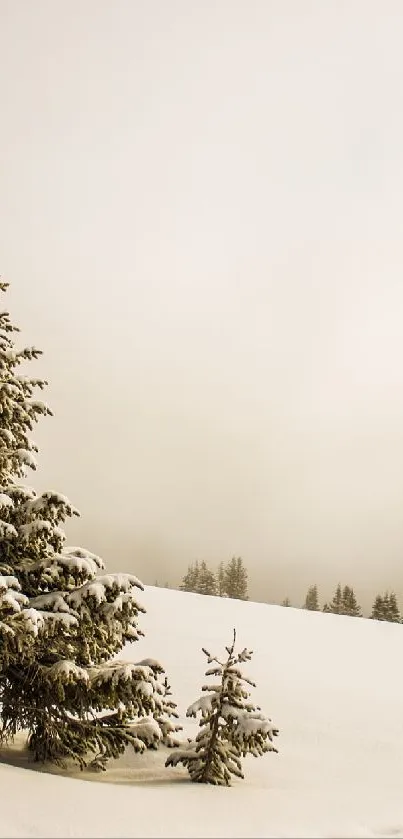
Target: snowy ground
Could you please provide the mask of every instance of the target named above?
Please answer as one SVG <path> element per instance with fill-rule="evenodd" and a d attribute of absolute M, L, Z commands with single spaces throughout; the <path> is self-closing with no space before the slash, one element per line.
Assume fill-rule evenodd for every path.
<path fill-rule="evenodd" d="M 252 603 L 245 603 L 148 587 L 140 598 L 149 613 L 140 620 L 147 637 L 124 651 L 126 657 L 136 660 L 150 655 L 163 661 L 182 714 L 200 693 L 205 665 L 202 645 L 218 655 L 231 639 L 232 628 L 236 627 L 239 644 L 254 649 L 254 656 L 244 670 L 258 683 L 253 697 L 281 729 L 276 743 L 281 753 L 244 761 L 245 781 L 234 780 L 232 788 L 215 788 L 189 783 L 186 770 L 164 768 L 164 751 L 138 756 L 128 753 L 102 774 L 76 772 L 68 778 L 55 771 L 38 771 L 19 747 L 1 752 L 0 775 L 3 805 L 0 820 L 0 837 L 403 837 L 403 675 L 402 670 L 403 626 Z M 182 720 L 187 733 L 197 729 L 197 721 Z"/>

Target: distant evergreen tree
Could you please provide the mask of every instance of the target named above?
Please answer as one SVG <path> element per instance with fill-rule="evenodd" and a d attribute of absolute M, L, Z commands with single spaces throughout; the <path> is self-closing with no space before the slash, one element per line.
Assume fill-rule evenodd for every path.
<path fill-rule="evenodd" d="M 206 562 L 202 561 L 200 565 L 198 578 L 196 590 L 197 593 L 205 595 L 217 595 L 217 588 L 215 576 L 213 572 L 209 569 Z"/>
<path fill-rule="evenodd" d="M 394 592 L 385 592 L 384 596 L 377 595 L 374 602 L 371 615 L 371 619 L 394 622 L 401 622 L 401 619 L 397 602 L 396 596 Z"/>
<path fill-rule="evenodd" d="M 191 592 L 196 592 L 197 590 L 198 583 L 200 571 L 198 560 L 194 564 L 190 564 L 186 573 L 179 588 L 184 591 Z"/>
<path fill-rule="evenodd" d="M 225 569 L 224 587 L 228 597 L 243 600 L 248 600 L 247 583 L 248 575 L 241 557 L 236 557 L 234 556 L 228 563 Z"/>
<path fill-rule="evenodd" d="M 209 664 L 214 664 L 206 670 L 206 676 L 218 676 L 218 684 L 208 684 L 203 687 L 203 695 L 187 709 L 187 716 L 195 718 L 197 713 L 201 713 L 200 730 L 194 741 L 190 741 L 187 747 L 177 752 L 166 760 L 166 766 L 175 766 L 180 763 L 187 767 L 192 781 L 217 785 L 230 785 L 231 774 L 243 779 L 241 760 L 248 753 L 258 756 L 270 751 L 278 752 L 273 743 L 273 737 L 278 735 L 278 731 L 269 719 L 249 701 L 249 692 L 245 685 L 255 686 L 251 680 L 243 676 L 239 665 L 251 659 L 252 652 L 245 649 L 236 655 L 234 651 L 236 635 L 234 629 L 234 638 L 231 647 L 225 647 L 228 655 L 226 661 L 221 661 L 203 649 Z"/>
<path fill-rule="evenodd" d="M 314 611 L 319 610 L 318 595 L 318 590 L 317 585 L 311 585 L 308 589 L 303 608 Z"/>
<path fill-rule="evenodd" d="M 339 583 L 332 600 L 330 604 L 326 603 L 323 608 L 323 611 L 328 612 L 335 614 L 343 614 L 342 608 L 343 610 L 342 597 L 342 591 L 341 586 Z"/>
<path fill-rule="evenodd" d="M 208 568 L 207 563 L 203 560 L 200 564 L 197 560 L 195 564 L 189 565 L 187 573 L 185 575 L 179 588 L 184 591 L 202 594 L 211 595 L 217 594 L 217 583 L 214 573 Z"/>
<path fill-rule="evenodd" d="M 358 605 L 354 591 L 350 586 L 344 586 L 342 590 L 340 583 L 337 586 L 335 593 L 331 602 L 324 604 L 323 611 L 341 615 L 357 616 L 362 616 L 362 613 L 359 605 Z"/>
<path fill-rule="evenodd" d="M 224 563 L 221 561 L 218 568 L 217 577 L 217 594 L 221 597 L 228 596 L 225 588 L 225 574 Z"/>
<path fill-rule="evenodd" d="M 385 608 L 384 599 L 381 595 L 377 595 L 373 604 L 372 611 L 370 618 L 376 620 L 386 620 L 385 613 Z"/>
<path fill-rule="evenodd" d="M 401 619 L 398 605 L 396 596 L 394 592 L 392 592 L 386 596 L 388 597 L 387 604 L 387 616 L 388 614 L 387 620 L 391 622 L 395 622 L 400 623 Z"/>
<path fill-rule="evenodd" d="M 291 606 L 291 602 L 289 598 L 287 597 L 281 602 L 281 606 L 288 607 L 290 607 Z"/>
<path fill-rule="evenodd" d="M 342 609 L 341 614 L 352 616 L 361 617 L 362 613 L 361 609 L 357 602 L 355 594 L 353 588 L 348 586 L 344 586 L 342 594 Z"/>
<path fill-rule="evenodd" d="M 186 573 L 179 588 L 184 591 L 246 600 L 248 599 L 247 586 L 247 581 L 248 575 L 241 557 L 233 557 L 225 567 L 223 562 L 220 563 L 216 575 L 212 572 L 205 561 L 199 562 L 189 565 Z"/>

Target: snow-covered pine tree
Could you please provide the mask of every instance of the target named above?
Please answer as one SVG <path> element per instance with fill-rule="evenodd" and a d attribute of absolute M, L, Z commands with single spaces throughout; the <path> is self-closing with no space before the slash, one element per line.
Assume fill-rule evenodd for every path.
<path fill-rule="evenodd" d="M 221 561 L 218 568 L 217 575 L 217 592 L 218 596 L 222 597 L 226 597 L 227 593 L 225 587 L 225 574 L 224 563 Z"/>
<path fill-rule="evenodd" d="M 197 585 L 195 591 L 200 594 L 209 595 L 217 595 L 217 586 L 215 576 L 213 572 L 208 567 L 206 562 L 202 561 L 200 565 L 199 574 Z"/>
<path fill-rule="evenodd" d="M 247 585 L 248 575 L 242 559 L 242 557 L 236 557 L 234 556 L 228 563 L 225 569 L 224 587 L 228 597 L 243 600 L 248 600 L 248 594 Z"/>
<path fill-rule="evenodd" d="M 344 586 L 342 594 L 342 609 L 341 613 L 345 615 L 352 616 L 361 617 L 362 615 L 361 609 L 357 602 L 355 594 L 353 588 L 348 586 Z"/>
<path fill-rule="evenodd" d="M 180 590 L 189 592 L 193 592 L 197 591 L 198 582 L 200 573 L 199 564 L 197 560 L 195 563 L 188 566 L 187 572 L 183 578 L 180 587 L 179 585 Z"/>
<path fill-rule="evenodd" d="M 372 611 L 370 618 L 376 620 L 385 620 L 385 612 L 384 599 L 381 595 L 377 595 L 373 604 Z"/>
<path fill-rule="evenodd" d="M 278 735 L 278 730 L 269 718 L 264 715 L 259 707 L 253 705 L 249 699 L 250 693 L 246 685 L 255 686 L 254 682 L 242 675 L 239 665 L 251 659 L 252 652 L 245 649 L 235 655 L 236 634 L 234 629 L 233 644 L 226 648 L 228 658 L 222 662 L 203 648 L 209 664 L 214 664 L 206 670 L 206 676 L 218 676 L 218 683 L 204 685 L 202 690 L 206 693 L 187 709 L 187 717 L 196 717 L 197 713 L 201 713 L 200 730 L 194 741 L 190 741 L 187 747 L 169 756 L 166 761 L 166 766 L 175 766 L 180 763 L 187 767 L 192 781 L 217 785 L 230 785 L 232 775 L 243 778 L 241 758 L 251 754 L 257 757 L 269 751 L 278 751 L 273 744 L 273 738 Z"/>
<path fill-rule="evenodd" d="M 308 589 L 303 608 L 315 611 L 319 610 L 318 595 L 318 590 L 317 585 L 311 585 Z"/>
<path fill-rule="evenodd" d="M 136 641 L 142 633 L 138 626 L 138 614 L 145 611 L 137 600 L 137 591 L 143 588 L 139 580 L 132 574 L 105 574 L 102 559 L 79 548 L 66 548 L 62 524 L 67 518 L 78 514 L 66 497 L 54 492 L 37 493 L 22 483 L 28 468 L 36 468 L 36 446 L 28 436 L 39 417 L 51 413 L 46 404 L 34 397 L 35 390 L 45 387 L 46 381 L 19 374 L 19 364 L 36 358 L 40 353 L 35 348 L 15 349 L 12 334 L 20 330 L 10 322 L 9 313 L 2 311 L 0 319 L 0 743 L 24 729 L 28 735 L 28 744 L 37 760 L 61 762 L 69 756 L 83 767 L 93 754 L 92 765 L 103 769 L 108 757 L 116 757 L 130 744 L 139 752 L 162 741 L 171 744 L 177 726 L 173 720 L 176 715 L 162 666 L 151 658 L 135 664 L 113 658 L 127 642 Z M 5 292 L 8 284 L 1 282 L 0 291 Z"/>
<path fill-rule="evenodd" d="M 281 603 L 280 605 L 284 607 L 289 607 L 291 606 L 291 602 L 289 597 L 285 597 Z"/>
<path fill-rule="evenodd" d="M 399 609 L 397 602 L 396 594 L 393 592 L 387 593 L 388 600 L 387 603 L 387 621 L 393 622 L 400 623 L 401 619 Z"/>
<path fill-rule="evenodd" d="M 341 585 L 338 584 L 333 598 L 330 604 L 325 604 L 323 608 L 323 612 L 329 612 L 335 614 L 343 614 L 342 593 Z"/>
<path fill-rule="evenodd" d="M 394 622 L 400 623 L 401 619 L 396 596 L 394 592 L 385 592 L 384 596 L 377 595 L 374 602 L 372 612 L 370 617 L 373 619 Z"/>

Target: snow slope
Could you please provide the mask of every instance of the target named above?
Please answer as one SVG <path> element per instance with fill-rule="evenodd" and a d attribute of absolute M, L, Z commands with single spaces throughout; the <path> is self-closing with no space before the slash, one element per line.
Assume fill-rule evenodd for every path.
<path fill-rule="evenodd" d="M 267 605 L 201 596 L 147 586 L 140 600 L 148 611 L 140 620 L 147 637 L 124 651 L 126 657 L 136 660 L 149 656 L 159 658 L 166 667 L 181 712 L 200 695 L 205 663 L 201 645 L 219 655 L 236 627 L 239 645 L 254 649 L 254 656 L 244 671 L 257 682 L 254 699 L 279 727 L 278 755 L 270 753 L 258 759 L 250 757 L 244 761 L 245 781 L 234 780 L 232 788 L 215 788 L 190 783 L 185 769 L 166 769 L 164 751 L 135 756 L 128 753 L 101 775 L 77 772 L 61 777 L 59 770 L 37 771 L 19 748 L 3 749 L 0 776 L 3 803 L 0 828 L 1 837 L 338 837 L 403 837 L 403 676 L 402 672 L 403 626 Z M 197 730 L 197 721 L 184 719 L 185 733 Z"/>

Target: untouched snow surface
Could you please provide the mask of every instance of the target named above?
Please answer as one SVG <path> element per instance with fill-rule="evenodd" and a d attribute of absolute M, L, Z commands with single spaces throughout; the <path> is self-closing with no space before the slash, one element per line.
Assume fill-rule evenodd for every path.
<path fill-rule="evenodd" d="M 186 769 L 165 769 L 166 750 L 137 755 L 128 752 L 103 774 L 71 772 L 69 777 L 50 767 L 39 769 L 17 745 L 1 752 L 0 779 L 3 805 L 0 820 L 0 837 L 403 837 L 403 626 L 274 606 L 195 595 L 146 586 L 140 600 L 148 611 L 139 621 L 147 637 L 124 649 L 125 657 L 137 661 L 152 654 L 166 667 L 186 735 L 198 731 L 198 720 L 185 719 L 186 708 L 200 696 L 206 660 L 200 646 L 219 656 L 236 628 L 238 645 L 255 651 L 244 672 L 258 683 L 251 696 L 280 729 L 276 744 L 280 753 L 243 761 L 245 781 L 234 779 L 232 788 L 212 787 L 190 783 Z"/>

